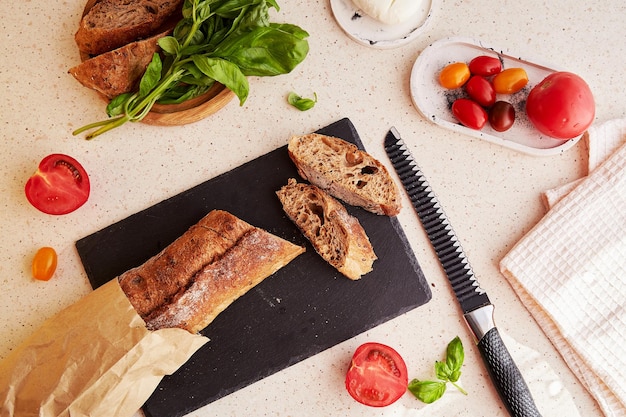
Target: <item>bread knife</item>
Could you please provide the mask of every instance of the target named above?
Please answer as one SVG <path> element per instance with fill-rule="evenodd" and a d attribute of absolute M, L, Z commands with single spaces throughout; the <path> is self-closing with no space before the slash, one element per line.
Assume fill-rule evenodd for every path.
<path fill-rule="evenodd" d="M 429 184 L 396 129 L 392 127 L 385 138 L 385 150 L 404 187 L 446 274 L 462 310 L 466 321 L 474 336 L 479 350 L 498 393 L 511 416 L 516 417 L 541 417 L 526 383 L 503 342 L 495 325 L 493 317 L 494 308 L 485 292 L 480 286 L 461 246 L 446 216 Z"/>

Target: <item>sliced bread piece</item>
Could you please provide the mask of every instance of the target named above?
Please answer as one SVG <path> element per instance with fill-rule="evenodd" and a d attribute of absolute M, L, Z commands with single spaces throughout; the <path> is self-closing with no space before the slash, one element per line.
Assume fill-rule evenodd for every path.
<path fill-rule="evenodd" d="M 221 312 L 239 297 L 303 253 L 305 249 L 246 222 L 226 211 L 213 210 L 162 251 L 139 266 L 125 272 L 117 278 L 120 286 L 137 312 L 145 320 L 148 330 L 177 327 L 195 333 L 203 329 Z"/>
<path fill-rule="evenodd" d="M 81 63 L 69 69 L 69 73 L 84 86 L 98 92 L 110 100 L 122 93 L 133 91 L 138 84 L 154 54 L 160 50 L 157 43 L 159 38 L 166 36 L 166 32 L 144 40 L 133 42 L 121 47 L 86 60 Z"/>
<path fill-rule="evenodd" d="M 134 41 L 152 36 L 182 4 L 182 0 L 99 0 L 82 18 L 75 36 L 75 41 L 80 51 L 89 55 L 98 55 L 120 47 Z"/>
<path fill-rule="evenodd" d="M 322 258 L 344 275 L 353 280 L 359 279 L 363 275 L 371 271 L 373 263 L 377 258 L 367 235 L 358 220 L 349 214 L 344 206 L 338 201 L 318 187 L 309 184 L 299 183 L 292 178 L 276 193 L 287 215 L 302 232 Z"/>
<path fill-rule="evenodd" d="M 311 183 L 323 189 L 333 196 L 349 204 L 361 207 L 376 214 L 394 216 L 398 214 L 401 208 L 401 203 L 397 187 L 385 167 L 377 160 L 366 152 L 359 149 L 353 144 L 339 138 L 318 134 L 291 137 L 288 146 L 288 152 L 300 175 Z"/>

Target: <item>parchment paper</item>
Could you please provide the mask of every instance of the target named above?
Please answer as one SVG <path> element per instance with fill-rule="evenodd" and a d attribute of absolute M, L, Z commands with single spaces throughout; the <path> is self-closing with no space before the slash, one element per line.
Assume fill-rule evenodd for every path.
<path fill-rule="evenodd" d="M 190 358 L 193 353 L 208 341 L 207 337 L 192 334 L 182 329 L 148 330 L 114 279 L 49 319 L 36 331 L 0 363 L 0 416 L 39 417 L 60 416 L 121 417 L 133 415 L 149 397 L 164 375 L 172 373 Z"/>

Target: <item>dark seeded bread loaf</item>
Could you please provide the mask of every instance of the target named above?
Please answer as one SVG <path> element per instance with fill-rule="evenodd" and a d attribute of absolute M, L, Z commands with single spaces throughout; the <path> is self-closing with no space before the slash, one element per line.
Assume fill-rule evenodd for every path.
<path fill-rule="evenodd" d="M 98 55 L 120 47 L 134 41 L 154 35 L 159 29 L 176 11 L 182 3 L 182 0 L 100 0 L 83 16 L 75 36 L 76 43 L 80 51 L 89 55 Z"/>
<path fill-rule="evenodd" d="M 139 315 L 145 320 L 148 328 L 152 330 L 177 327 L 196 333 L 208 325 L 215 317 L 235 300 L 302 253 L 305 249 L 249 224 L 225 211 L 216 210 L 211 212 L 161 252 L 141 265 L 120 275 L 118 280 L 122 289 Z"/>
<path fill-rule="evenodd" d="M 401 208 L 401 202 L 396 185 L 386 169 L 380 162 L 364 151 L 360 150 L 353 144 L 338 138 L 317 134 L 309 134 L 301 136 L 295 136 L 289 141 L 288 148 L 289 155 L 296 166 L 299 174 L 311 183 L 323 189 L 335 197 L 349 204 L 361 207 L 376 214 L 394 216 L 398 214 Z"/>
<path fill-rule="evenodd" d="M 84 86 L 100 93 L 108 99 L 112 99 L 120 94 L 135 90 L 154 54 L 160 50 L 157 41 L 169 32 L 165 32 L 144 40 L 137 41 L 86 60 L 81 63 L 69 69 L 69 73 Z"/>
<path fill-rule="evenodd" d="M 287 215 L 296 225 L 308 239 L 320 256 L 348 278 L 355 280 L 372 270 L 373 262 L 377 259 L 366 233 L 357 219 L 349 214 L 343 205 L 328 194 L 316 186 L 297 182 L 293 178 L 276 193 Z"/>

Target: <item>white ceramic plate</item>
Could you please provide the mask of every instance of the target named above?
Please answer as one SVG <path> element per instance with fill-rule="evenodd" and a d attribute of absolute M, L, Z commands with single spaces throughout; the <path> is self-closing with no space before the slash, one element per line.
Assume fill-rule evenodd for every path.
<path fill-rule="evenodd" d="M 419 55 L 413 67 L 410 82 L 411 97 L 418 110 L 425 118 L 443 127 L 523 152 L 534 155 L 554 155 L 572 147 L 583 135 L 567 140 L 559 140 L 543 135 L 537 131 L 528 119 L 525 112 L 525 101 L 531 89 L 548 75 L 558 70 L 551 66 L 539 63 L 535 60 L 525 60 L 503 49 L 468 38 L 445 38 L 430 45 Z M 447 90 L 439 85 L 438 76 L 441 69 L 450 63 L 461 61 L 469 63 L 473 58 L 480 55 L 488 55 L 498 57 L 503 64 L 503 68 L 523 67 L 529 76 L 529 83 L 519 92 L 512 95 L 498 95 L 496 99 L 508 101 L 515 107 L 516 119 L 512 128 L 504 132 L 496 132 L 488 124 L 480 131 L 468 128 L 460 124 L 453 115 L 450 108 L 455 99 L 464 96 L 463 89 Z"/>
<path fill-rule="evenodd" d="M 432 0 L 416 0 L 422 3 L 420 10 L 404 22 L 399 24 L 393 25 L 385 24 L 367 15 L 356 7 L 351 0 L 330 0 L 331 8 L 336 21 L 348 36 L 360 44 L 371 47 L 384 49 L 398 47 L 410 42 L 422 34 L 431 14 L 432 6 Z"/>

